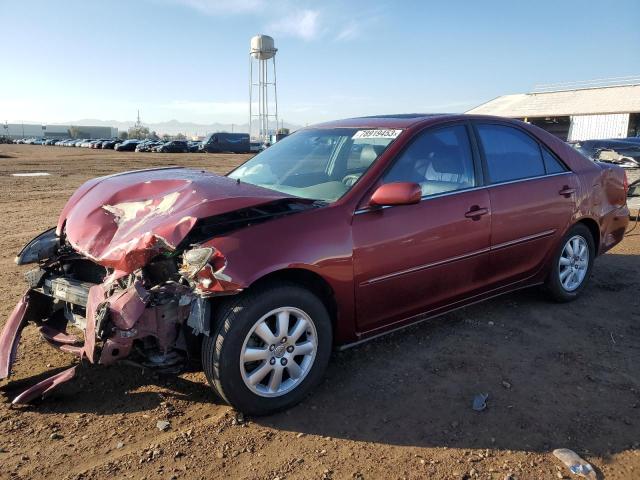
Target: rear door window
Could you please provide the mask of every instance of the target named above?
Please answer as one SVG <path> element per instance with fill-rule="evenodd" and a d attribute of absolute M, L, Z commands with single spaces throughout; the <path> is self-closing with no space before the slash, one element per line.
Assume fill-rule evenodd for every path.
<path fill-rule="evenodd" d="M 489 179 L 491 183 L 497 183 L 541 176 L 545 175 L 545 167 L 539 144 L 529 136 L 516 128 L 502 125 L 490 124 L 479 124 L 477 128 L 481 145 L 483 150 L 487 165 Z"/>

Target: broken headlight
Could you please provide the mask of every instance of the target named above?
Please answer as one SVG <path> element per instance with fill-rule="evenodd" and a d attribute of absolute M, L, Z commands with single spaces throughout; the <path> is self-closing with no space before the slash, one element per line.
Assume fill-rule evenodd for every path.
<path fill-rule="evenodd" d="M 205 267 L 213 255 L 214 253 L 214 249 L 210 247 L 204 248 L 197 248 L 183 252 L 183 263 L 180 269 L 180 273 L 185 277 L 192 279 Z"/>
<path fill-rule="evenodd" d="M 33 263 L 50 258 L 55 254 L 60 244 L 59 239 L 56 235 L 56 228 L 51 228 L 31 240 L 18 254 L 15 259 L 15 263 L 18 265 Z"/>

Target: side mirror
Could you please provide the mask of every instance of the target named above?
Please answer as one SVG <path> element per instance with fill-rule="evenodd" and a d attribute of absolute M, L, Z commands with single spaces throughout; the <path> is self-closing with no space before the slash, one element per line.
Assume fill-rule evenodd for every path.
<path fill-rule="evenodd" d="M 404 205 L 415 204 L 421 201 L 422 193 L 421 187 L 416 183 L 410 182 L 394 182 L 381 185 L 374 192 L 369 202 L 371 206 L 381 206 Z"/>

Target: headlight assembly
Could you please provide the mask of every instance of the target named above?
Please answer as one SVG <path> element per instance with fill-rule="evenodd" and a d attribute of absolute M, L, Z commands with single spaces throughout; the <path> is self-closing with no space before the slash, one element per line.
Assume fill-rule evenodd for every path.
<path fill-rule="evenodd" d="M 56 235 L 55 228 L 51 228 L 31 240 L 18 254 L 15 259 L 15 263 L 18 265 L 33 263 L 52 257 L 56 252 L 59 247 L 59 239 Z"/>
<path fill-rule="evenodd" d="M 204 248 L 197 248 L 183 252 L 183 263 L 180 269 L 180 273 L 187 278 L 192 279 L 205 267 L 214 253 L 214 249 L 210 247 Z"/>

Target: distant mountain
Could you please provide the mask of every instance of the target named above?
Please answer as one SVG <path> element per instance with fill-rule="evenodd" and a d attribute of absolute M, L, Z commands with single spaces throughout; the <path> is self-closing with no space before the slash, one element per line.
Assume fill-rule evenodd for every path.
<path fill-rule="evenodd" d="M 207 134 L 219 131 L 234 132 L 248 132 L 248 123 L 239 124 L 221 123 L 202 124 L 187 122 L 183 122 L 173 119 L 165 122 L 152 123 L 142 122 L 144 126 L 148 127 L 151 131 L 155 131 L 159 135 L 167 134 L 174 135 L 181 133 L 187 136 L 203 136 Z M 135 121 L 127 121 L 105 120 L 87 118 L 69 122 L 61 122 L 56 124 L 65 125 L 105 126 L 116 127 L 120 131 L 126 131 L 135 124 Z M 284 127 L 294 131 L 302 126 L 285 122 Z M 257 122 L 254 126 L 255 131 L 257 128 Z"/>

